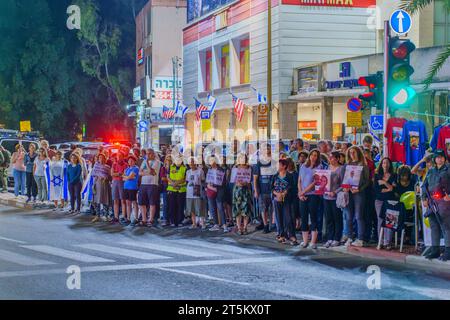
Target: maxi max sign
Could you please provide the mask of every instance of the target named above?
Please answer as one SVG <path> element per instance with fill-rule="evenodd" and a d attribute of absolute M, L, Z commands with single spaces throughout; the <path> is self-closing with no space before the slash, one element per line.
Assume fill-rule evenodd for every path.
<path fill-rule="evenodd" d="M 327 64 L 326 69 L 326 74 L 325 89 L 327 90 L 344 89 L 342 88 L 351 89 L 357 87 L 359 87 L 358 80 L 360 76 L 364 76 L 368 74 L 368 59 L 360 59 L 351 62 L 347 62 L 333 63 Z"/>

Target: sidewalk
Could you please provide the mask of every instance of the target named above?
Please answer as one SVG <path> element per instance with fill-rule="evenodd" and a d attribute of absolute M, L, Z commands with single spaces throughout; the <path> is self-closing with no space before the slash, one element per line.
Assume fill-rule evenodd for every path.
<path fill-rule="evenodd" d="M 282 250 L 294 255 L 302 253 L 321 253 L 331 252 L 356 256 L 361 258 L 376 259 L 403 264 L 410 267 L 419 269 L 445 273 L 450 275 L 450 261 L 444 262 L 435 259 L 430 261 L 414 253 L 414 248 L 404 246 L 404 252 L 400 253 L 398 248 L 390 251 L 382 250 L 377 250 L 375 246 L 366 247 L 362 248 L 358 247 L 348 247 L 342 246 L 331 248 L 320 247 L 316 250 L 308 249 L 302 249 L 299 247 L 294 247 L 278 243 L 275 239 L 275 233 L 264 234 L 260 231 L 256 231 L 254 225 L 249 225 L 249 234 L 245 236 L 238 235 L 234 232 L 224 234 L 221 232 L 202 231 L 202 236 L 214 238 L 218 235 L 232 239 L 238 243 L 263 247 L 276 250 Z M 27 204 L 23 198 L 15 198 L 14 194 L 6 193 L 0 193 L 0 204 L 8 206 L 20 208 L 26 211 L 41 210 L 44 208 L 31 204 Z M 181 233 L 186 236 L 193 237 L 198 236 L 198 230 L 190 230 L 186 228 L 180 229 L 152 229 L 152 232 L 164 236 Z"/>

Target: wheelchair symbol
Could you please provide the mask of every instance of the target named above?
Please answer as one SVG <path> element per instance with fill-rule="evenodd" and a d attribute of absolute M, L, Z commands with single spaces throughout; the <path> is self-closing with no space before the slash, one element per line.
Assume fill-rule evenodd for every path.
<path fill-rule="evenodd" d="M 374 118 L 372 123 L 371 124 L 372 128 L 375 130 L 379 130 L 383 128 L 382 122 L 381 124 L 378 120 L 378 118 Z"/>

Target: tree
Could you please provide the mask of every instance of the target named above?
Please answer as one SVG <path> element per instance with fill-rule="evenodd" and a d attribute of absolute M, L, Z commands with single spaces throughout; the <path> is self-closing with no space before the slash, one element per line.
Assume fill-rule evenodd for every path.
<path fill-rule="evenodd" d="M 450 44 L 447 44 L 443 51 L 441 52 L 433 62 L 428 72 L 425 81 L 424 79 L 425 88 L 428 88 L 432 82 L 434 77 L 438 74 L 439 71 L 450 57 Z M 402 0 L 401 9 L 402 9 L 412 14 L 414 14 L 431 4 L 434 3 L 434 0 Z M 449 13 L 450 11 L 450 0 L 444 0 L 444 6 Z"/>

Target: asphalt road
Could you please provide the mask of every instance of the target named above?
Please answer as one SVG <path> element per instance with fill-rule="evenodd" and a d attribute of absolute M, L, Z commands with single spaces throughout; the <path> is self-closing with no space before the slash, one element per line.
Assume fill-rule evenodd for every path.
<path fill-rule="evenodd" d="M 0 206 L 0 299 L 60 299 L 64 300 L 95 299 L 139 300 L 146 299 L 177 300 L 219 300 L 282 299 L 450 299 L 450 280 L 440 276 L 395 265 L 334 253 L 316 253 L 298 248 L 282 251 L 260 246 L 252 246 L 251 241 L 244 245 L 235 241 L 232 236 L 225 236 L 218 233 L 203 233 L 185 230 L 147 230 L 143 228 L 127 229 L 102 223 L 92 225 L 87 217 L 70 218 L 60 213 L 46 212 L 23 212 L 19 209 Z M 380 281 L 378 286 L 367 270 L 369 265 L 377 265 L 380 269 Z M 370 276 L 370 282 L 380 289 L 368 289 L 367 282 Z M 78 267 L 81 273 L 73 273 Z"/>

